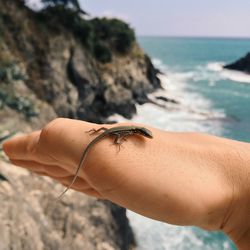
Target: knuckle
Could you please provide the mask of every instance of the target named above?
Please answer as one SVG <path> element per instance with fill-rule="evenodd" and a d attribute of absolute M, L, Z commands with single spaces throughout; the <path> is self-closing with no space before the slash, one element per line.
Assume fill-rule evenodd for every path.
<path fill-rule="evenodd" d="M 36 151 L 37 141 L 38 140 L 33 140 L 33 138 L 32 134 L 31 134 L 27 136 L 28 140 L 27 140 L 28 142 L 26 146 L 26 151 L 31 154 L 35 152 Z"/>
<path fill-rule="evenodd" d="M 43 143 L 48 144 L 51 140 L 51 139 L 55 133 L 60 127 L 61 122 L 65 119 L 63 118 L 56 118 L 47 124 L 41 131 L 39 142 L 43 144 Z"/>

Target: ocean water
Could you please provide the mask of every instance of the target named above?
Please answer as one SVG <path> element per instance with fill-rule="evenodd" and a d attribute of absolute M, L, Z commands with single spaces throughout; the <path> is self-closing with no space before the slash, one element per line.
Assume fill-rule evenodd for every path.
<path fill-rule="evenodd" d="M 235 71 L 222 70 L 222 65 L 232 62 L 240 58 L 250 51 L 250 39 L 211 39 L 201 38 L 156 38 L 144 37 L 139 39 L 140 43 L 146 52 L 154 59 L 154 63 L 169 77 L 169 87 L 179 88 L 178 82 L 181 81 L 181 88 L 184 88 L 192 104 L 198 107 L 200 105 L 196 100 L 192 99 L 192 95 L 197 95 L 206 103 L 209 113 L 219 112 L 222 116 L 220 121 L 218 116 L 207 117 L 214 120 L 211 125 L 217 127 L 212 131 L 215 134 L 238 140 L 246 141 L 250 142 L 250 76 Z M 205 127 L 204 132 L 207 132 Z"/>
<path fill-rule="evenodd" d="M 165 74 L 161 76 L 162 83 L 165 89 L 160 91 L 152 96 L 153 99 L 156 95 L 172 98 L 178 101 L 179 105 L 168 103 L 163 107 L 159 107 L 149 104 L 138 106 L 138 114 L 132 121 L 148 124 L 163 129 L 173 131 L 198 131 L 217 135 L 244 141 L 250 142 L 250 75 L 243 74 L 238 72 L 223 70 L 222 65 L 232 62 L 241 57 L 245 54 L 250 51 L 250 40 L 244 39 L 217 39 L 193 38 L 139 37 L 139 42 L 144 49 L 153 59 L 153 63 Z M 232 242 L 223 234 L 219 232 L 210 233 L 193 227 L 179 227 L 165 224 L 160 222 L 154 221 L 129 211 L 128 215 L 137 238 L 139 250 L 232 250 L 236 249 Z M 123 120 L 120 116 L 115 119 Z"/>

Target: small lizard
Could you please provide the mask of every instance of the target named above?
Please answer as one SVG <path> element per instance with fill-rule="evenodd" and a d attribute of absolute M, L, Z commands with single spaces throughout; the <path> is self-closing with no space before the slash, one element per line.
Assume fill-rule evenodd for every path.
<path fill-rule="evenodd" d="M 118 127 L 113 127 L 109 129 L 102 127 L 96 130 L 97 129 L 92 129 L 86 132 L 89 133 L 97 133 L 101 131 L 105 131 L 99 135 L 90 142 L 87 146 L 82 155 L 76 171 L 73 179 L 70 185 L 62 192 L 58 198 L 59 199 L 61 199 L 64 194 L 71 188 L 78 176 L 80 170 L 85 160 L 88 153 L 93 146 L 98 142 L 104 138 L 108 136 L 115 136 L 114 144 L 115 144 L 119 146 L 119 148 L 122 143 L 122 141 L 126 140 L 125 137 L 132 135 L 138 135 L 143 136 L 147 138 L 153 138 L 152 132 L 149 130 L 143 127 L 135 126 L 116 126 Z"/>

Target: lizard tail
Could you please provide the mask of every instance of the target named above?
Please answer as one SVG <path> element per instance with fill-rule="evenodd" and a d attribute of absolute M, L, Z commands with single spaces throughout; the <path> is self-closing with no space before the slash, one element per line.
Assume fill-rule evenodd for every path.
<path fill-rule="evenodd" d="M 73 179 L 72 180 L 72 181 L 68 187 L 58 196 L 56 200 L 59 201 L 66 193 L 73 185 L 77 178 L 82 165 L 85 160 L 86 157 L 89 150 L 89 147 L 87 147 L 84 153 L 81 158 L 80 162 L 78 166 L 75 174 Z"/>

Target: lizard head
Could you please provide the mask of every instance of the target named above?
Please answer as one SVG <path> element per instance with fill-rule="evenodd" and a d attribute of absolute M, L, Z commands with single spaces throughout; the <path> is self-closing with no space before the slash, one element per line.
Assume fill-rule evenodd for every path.
<path fill-rule="evenodd" d="M 137 129 L 137 132 L 142 135 L 148 138 L 151 138 L 152 140 L 153 136 L 153 135 L 151 131 L 143 127 L 141 127 Z"/>

